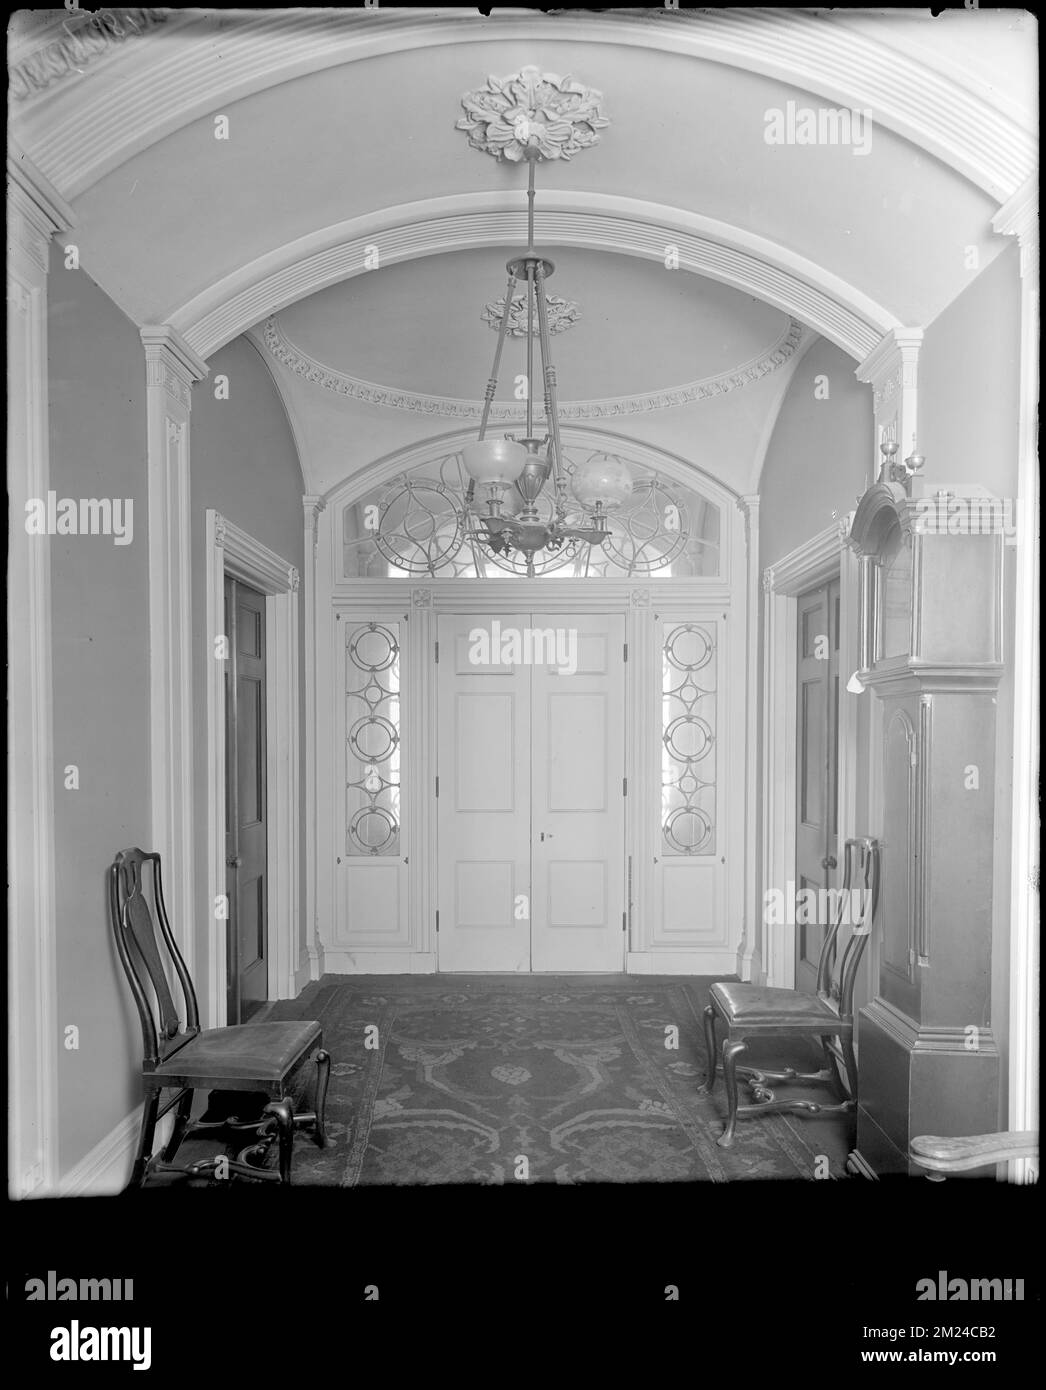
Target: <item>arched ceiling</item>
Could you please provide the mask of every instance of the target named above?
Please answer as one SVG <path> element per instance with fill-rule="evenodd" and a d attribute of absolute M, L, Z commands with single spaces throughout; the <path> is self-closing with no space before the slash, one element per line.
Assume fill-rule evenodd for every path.
<path fill-rule="evenodd" d="M 1003 247 L 990 218 L 1035 163 L 1033 48 L 1012 15 L 953 17 L 936 59 L 926 29 L 899 18 L 772 10 L 552 15 L 366 11 L 164 12 L 143 33 L 97 42 L 72 73 L 36 67 L 33 81 L 19 77 L 18 60 L 54 45 L 56 28 L 33 17 L 13 29 L 12 136 L 75 210 L 81 265 L 137 324 L 170 323 L 206 358 L 249 327 L 287 400 L 303 448 L 327 459 L 312 481 L 319 490 L 345 449 L 317 433 L 416 438 L 434 419 L 315 383 L 266 349 L 262 325 L 274 314 L 286 341 L 335 375 L 420 395 L 473 401 L 482 391 L 493 334 L 478 320 L 483 304 L 503 294 L 505 253 L 524 241 L 523 171 L 473 150 L 456 126 L 462 94 L 531 63 L 601 90 L 610 122 L 596 146 L 539 168 L 538 237 L 560 263 L 550 291 L 581 303 L 580 323 L 554 340 L 564 400 L 606 400 L 716 379 L 760 360 L 797 319 L 859 361 L 890 327 L 928 324 L 969 284 L 972 247 L 983 269 Z M 681 438 L 722 418 L 716 458 L 732 457 L 731 429 L 756 452 L 795 355 L 723 396 L 648 411 L 643 431 Z M 871 111 L 870 147 L 766 143 L 768 112 L 836 103 Z M 747 487 L 753 458 L 713 469 L 735 488 Z M 214 139 L 217 115 L 228 117 L 229 139 Z M 381 269 L 367 270 L 364 253 L 377 245 Z M 665 270 L 667 248 L 676 247 L 679 270 Z"/>

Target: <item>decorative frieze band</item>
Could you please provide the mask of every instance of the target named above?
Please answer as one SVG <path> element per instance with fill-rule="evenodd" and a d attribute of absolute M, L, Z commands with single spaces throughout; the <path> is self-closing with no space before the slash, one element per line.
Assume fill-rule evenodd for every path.
<path fill-rule="evenodd" d="M 9 78 L 10 92 L 15 101 L 23 101 L 73 73 L 81 73 L 84 67 L 129 37 L 140 35 L 152 27 L 165 23 L 170 13 L 167 9 L 130 8 L 117 10 L 105 9 L 93 13 L 75 11 L 62 20 L 59 32 L 12 65 Z"/>
<path fill-rule="evenodd" d="M 790 318 L 783 334 L 767 352 L 736 369 L 673 388 L 638 395 L 588 401 L 560 402 L 559 417 L 567 421 L 623 416 L 677 407 L 716 397 L 744 387 L 781 367 L 794 353 L 802 341 L 804 329 L 800 321 Z M 483 402 L 435 396 L 375 384 L 335 370 L 306 354 L 285 337 L 274 315 L 265 322 L 264 340 L 269 353 L 296 375 L 324 389 L 373 405 L 460 420 L 479 420 L 483 411 Z M 494 422 L 516 422 L 525 419 L 525 405 L 494 402 L 489 417 Z"/>

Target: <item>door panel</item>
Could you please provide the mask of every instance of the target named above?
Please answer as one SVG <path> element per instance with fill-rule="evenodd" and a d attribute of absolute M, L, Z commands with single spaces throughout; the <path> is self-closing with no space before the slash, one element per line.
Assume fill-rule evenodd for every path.
<path fill-rule="evenodd" d="M 537 629 L 555 629 L 573 637 L 578 667 L 572 674 L 551 664 L 533 666 L 533 962 L 534 971 L 621 971 L 624 966 L 624 623 L 624 616 L 534 615 L 531 621 Z"/>
<path fill-rule="evenodd" d="M 245 1022 L 268 998 L 267 924 L 267 788 L 265 596 L 232 578 L 225 578 L 226 628 L 230 651 L 226 674 L 226 796 L 227 814 L 226 875 L 229 912 L 227 943 L 227 1016 L 230 1024 Z"/>
<path fill-rule="evenodd" d="M 466 971 L 617 971 L 624 964 L 624 711 L 623 616 L 489 615 L 440 617 L 438 855 L 439 969 Z M 497 635 L 528 628 L 533 637 L 519 646 L 535 664 L 502 665 L 476 659 L 484 654 L 478 634 L 485 633 L 499 649 Z"/>
<path fill-rule="evenodd" d="M 527 971 L 531 968 L 529 919 L 526 915 L 530 892 L 530 668 L 494 665 L 469 634 L 490 633 L 495 620 L 510 628 L 521 620 L 503 615 L 441 615 L 439 619 L 438 740 L 439 796 L 437 806 L 438 861 L 439 969 L 450 971 Z"/>
<path fill-rule="evenodd" d="M 820 912 L 810 912 L 808 921 L 802 904 L 825 902 L 820 891 L 837 886 L 839 879 L 837 831 L 837 754 L 839 647 L 839 582 L 835 580 L 798 598 L 797 705 L 797 791 L 795 893 L 804 895 L 797 904 L 795 934 L 796 988 L 813 991 L 826 927 Z"/>

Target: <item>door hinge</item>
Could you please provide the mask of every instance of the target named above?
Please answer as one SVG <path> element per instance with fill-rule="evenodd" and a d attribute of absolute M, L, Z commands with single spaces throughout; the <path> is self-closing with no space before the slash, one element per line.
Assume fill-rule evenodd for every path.
<path fill-rule="evenodd" d="M 440 928 L 440 913 L 437 909 L 435 916 L 435 926 L 436 932 L 438 935 Z"/>
<path fill-rule="evenodd" d="M 435 664 L 439 664 L 439 644 L 438 639 L 434 644 Z"/>
<path fill-rule="evenodd" d="M 629 649 L 627 641 L 623 646 L 623 659 L 626 664 L 628 661 L 628 653 Z"/>
<path fill-rule="evenodd" d="M 623 797 L 627 797 L 628 792 L 627 789 L 628 786 L 627 781 L 627 777 L 622 778 L 622 793 Z"/>
<path fill-rule="evenodd" d="M 440 780 L 438 774 L 435 778 L 435 795 L 437 800 L 439 798 L 440 790 Z"/>
<path fill-rule="evenodd" d="M 627 911 L 622 911 L 622 929 L 623 933 L 627 933 Z"/>

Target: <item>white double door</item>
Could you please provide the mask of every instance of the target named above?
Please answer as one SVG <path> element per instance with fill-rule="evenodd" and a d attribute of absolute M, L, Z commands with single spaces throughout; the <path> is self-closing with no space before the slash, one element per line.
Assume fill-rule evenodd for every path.
<path fill-rule="evenodd" d="M 438 967 L 441 971 L 610 972 L 623 970 L 625 955 L 625 732 L 624 619 L 623 615 L 488 614 L 440 616 L 438 631 Z"/>

